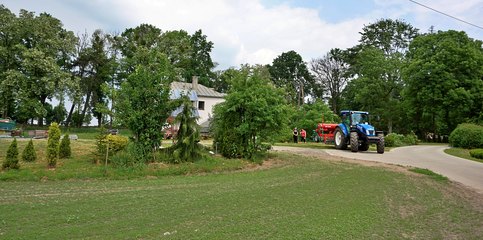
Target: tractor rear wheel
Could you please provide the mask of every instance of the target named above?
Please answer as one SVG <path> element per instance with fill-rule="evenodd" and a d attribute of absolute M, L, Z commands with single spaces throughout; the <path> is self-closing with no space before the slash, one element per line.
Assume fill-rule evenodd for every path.
<path fill-rule="evenodd" d="M 337 128 L 335 131 L 334 136 L 335 148 L 338 149 L 344 150 L 348 147 L 347 146 L 344 134 L 340 128 Z"/>
<path fill-rule="evenodd" d="M 366 142 L 362 142 L 360 146 L 359 147 L 359 151 L 367 151 L 369 148 L 369 144 Z"/>
<path fill-rule="evenodd" d="M 384 134 L 381 133 L 377 135 L 379 138 L 379 142 L 377 144 L 377 153 L 382 154 L 384 153 L 385 145 L 384 138 Z"/>
<path fill-rule="evenodd" d="M 351 151 L 353 152 L 357 152 L 359 147 L 358 139 L 358 135 L 357 132 L 351 132 L 350 135 L 350 139 Z"/>

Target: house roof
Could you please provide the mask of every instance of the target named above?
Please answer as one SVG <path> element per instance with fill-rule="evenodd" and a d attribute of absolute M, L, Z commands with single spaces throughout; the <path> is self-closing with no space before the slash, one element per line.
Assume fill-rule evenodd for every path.
<path fill-rule="evenodd" d="M 226 95 L 224 93 L 220 93 L 211 88 L 209 88 L 200 84 L 197 84 L 197 89 L 195 89 L 196 95 L 202 97 L 211 97 L 222 98 Z M 171 85 L 171 89 L 174 91 L 193 91 L 193 84 L 191 83 L 177 82 L 172 82 Z"/>

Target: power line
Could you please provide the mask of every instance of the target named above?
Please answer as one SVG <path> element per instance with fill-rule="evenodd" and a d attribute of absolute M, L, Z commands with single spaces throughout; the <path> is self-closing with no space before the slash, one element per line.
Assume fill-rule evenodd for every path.
<path fill-rule="evenodd" d="M 435 9 L 428 6 L 422 4 L 413 0 L 409 0 L 409 1 L 426 8 L 436 12 L 442 14 L 446 16 L 454 19 L 467 24 L 478 28 L 483 29 L 483 27 L 477 25 L 466 21 L 456 17 L 450 15 Z"/>

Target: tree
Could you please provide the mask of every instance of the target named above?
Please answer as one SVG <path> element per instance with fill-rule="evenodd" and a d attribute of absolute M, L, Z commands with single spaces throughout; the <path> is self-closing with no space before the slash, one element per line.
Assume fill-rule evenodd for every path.
<path fill-rule="evenodd" d="M 329 123 L 338 123 L 339 119 L 338 115 L 333 113 L 328 106 L 321 100 L 317 100 L 312 103 L 305 104 L 300 108 L 293 110 L 294 114 L 290 117 L 290 130 L 296 127 L 299 129 L 305 129 L 310 136 L 317 127 L 317 124 L 322 122 Z"/>
<path fill-rule="evenodd" d="M 59 151 L 59 158 L 63 159 L 64 158 L 70 158 L 72 153 L 71 150 L 69 134 L 65 134 L 61 141 L 60 140 Z"/>
<path fill-rule="evenodd" d="M 361 33 L 360 44 L 349 50 L 347 61 L 351 64 L 351 74 L 355 77 L 349 85 L 353 85 L 348 89 L 356 91 L 352 93 L 346 90 L 346 93 L 353 96 L 355 104 L 347 107 L 353 109 L 357 106 L 374 114 L 382 117 L 383 126 L 391 133 L 395 124 L 399 128 L 405 128 L 405 124 L 401 117 L 402 107 L 402 100 L 401 93 L 403 86 L 401 71 L 405 62 L 405 55 L 410 42 L 418 33 L 418 29 L 414 28 L 409 24 L 402 21 L 389 19 L 383 19 L 364 27 Z M 348 99 L 349 95 L 344 98 Z"/>
<path fill-rule="evenodd" d="M 304 102 L 304 98 L 310 94 L 316 98 L 322 98 L 322 91 L 314 84 L 314 80 L 307 69 L 306 65 L 299 54 L 292 50 L 281 55 L 274 59 L 272 65 L 268 67 L 273 83 L 278 87 L 285 88 L 287 99 L 290 103 L 300 106 Z"/>
<path fill-rule="evenodd" d="M 429 132 L 447 136 L 459 123 L 470 122 L 483 122 L 483 117 L 481 113 L 483 108 L 483 54 L 482 41 L 469 38 L 465 33 L 451 30 L 446 32 L 429 33 L 418 37 L 411 43 L 408 54 L 408 64 L 404 71 L 406 87 L 404 92 L 409 116 L 412 121 L 408 122 L 422 135 Z"/>
<path fill-rule="evenodd" d="M 35 149 L 33 143 L 32 139 L 31 138 L 26 147 L 22 153 L 22 160 L 26 162 L 32 162 L 36 161 L 37 157 Z"/>
<path fill-rule="evenodd" d="M 243 66 L 233 77 L 230 81 L 232 85 L 226 97 L 226 101 L 215 106 L 213 124 L 214 138 L 214 142 L 220 143 L 219 148 L 220 152 L 226 157 L 233 158 L 241 157 L 248 158 L 252 158 L 255 153 L 263 150 L 262 142 L 272 142 L 274 137 L 278 135 L 280 129 L 286 128 L 286 116 L 287 110 L 281 89 L 277 89 L 270 81 L 269 74 L 266 68 L 258 66 Z"/>
<path fill-rule="evenodd" d="M 17 142 L 16 138 L 14 138 L 7 151 L 6 159 L 2 165 L 3 170 L 4 169 L 19 169 L 20 165 L 19 166 L 18 155 L 18 151 Z"/>
<path fill-rule="evenodd" d="M 140 48 L 133 59 L 143 59 L 144 64 L 137 65 L 134 70 L 121 85 L 119 92 L 116 115 L 121 124 L 129 128 L 134 135 L 134 143 L 139 151 L 140 161 L 145 161 L 147 157 L 155 147 L 159 145 L 163 137 L 162 132 L 163 126 L 170 114 L 174 108 L 169 99 L 170 91 L 170 83 L 174 77 L 174 71 L 166 56 L 155 49 L 151 50 L 144 48 Z"/>
<path fill-rule="evenodd" d="M 207 40 L 207 36 L 202 34 L 202 30 L 197 30 L 190 38 L 191 47 L 192 49 L 190 59 L 190 65 L 188 69 L 187 74 L 184 78 L 191 80 L 193 76 L 198 76 L 200 83 L 206 86 L 211 86 L 211 82 L 214 77 L 212 70 L 215 66 L 211 58 L 210 53 L 213 47 L 213 43 Z"/>
<path fill-rule="evenodd" d="M 344 59 L 344 54 L 342 50 L 336 48 L 330 50 L 323 58 L 313 59 L 310 64 L 312 72 L 314 73 L 316 82 L 321 85 L 321 89 L 323 89 L 325 94 L 326 94 L 330 97 L 329 101 L 333 112 L 337 114 L 340 111 L 339 106 L 341 99 L 341 95 L 344 88 L 349 80 L 349 76 L 348 72 L 349 66 Z"/>
<path fill-rule="evenodd" d="M 201 155 L 202 146 L 198 143 L 200 139 L 199 138 L 199 127 L 196 121 L 198 119 L 194 114 L 196 108 L 194 108 L 192 103 L 187 96 L 183 96 L 180 101 L 182 110 L 175 118 L 175 124 L 179 124 L 179 129 L 176 136 L 176 143 L 172 146 L 173 150 L 174 161 L 178 163 L 180 162 L 193 161 L 197 160 Z"/>
<path fill-rule="evenodd" d="M 59 143 L 61 132 L 58 124 L 54 122 L 50 126 L 48 132 L 47 153 L 48 168 L 55 168 L 56 166 L 57 161 L 59 157 Z"/>

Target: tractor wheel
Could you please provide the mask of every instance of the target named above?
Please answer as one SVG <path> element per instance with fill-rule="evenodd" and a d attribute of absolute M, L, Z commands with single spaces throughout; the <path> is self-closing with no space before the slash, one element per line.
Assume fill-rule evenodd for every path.
<path fill-rule="evenodd" d="M 344 134 L 340 128 L 337 128 L 335 131 L 334 136 L 334 140 L 336 149 L 346 150 L 347 146 Z"/>
<path fill-rule="evenodd" d="M 351 132 L 350 135 L 350 139 L 351 151 L 353 152 L 357 152 L 359 147 L 358 139 L 358 135 L 357 132 Z"/>
<path fill-rule="evenodd" d="M 369 144 L 366 142 L 362 142 L 360 146 L 359 147 L 359 151 L 367 151 L 369 148 Z"/>
<path fill-rule="evenodd" d="M 384 153 L 385 145 L 384 138 L 384 134 L 380 134 L 376 135 L 380 138 L 379 142 L 377 144 L 377 153 L 382 154 Z"/>

